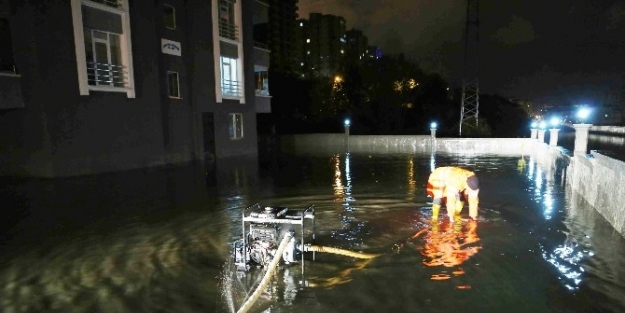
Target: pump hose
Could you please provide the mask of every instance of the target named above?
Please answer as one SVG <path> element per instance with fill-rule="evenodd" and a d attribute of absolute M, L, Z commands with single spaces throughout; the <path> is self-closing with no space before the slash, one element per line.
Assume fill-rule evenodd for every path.
<path fill-rule="evenodd" d="M 238 313 L 244 313 L 248 311 L 260 296 L 262 292 L 270 281 L 271 277 L 275 271 L 277 266 L 286 247 L 292 237 L 292 234 L 286 233 L 276 252 L 271 263 L 267 266 L 267 270 L 263 278 L 252 295 L 251 295 L 237 312 Z"/>
<path fill-rule="evenodd" d="M 339 248 L 321 246 L 311 245 L 304 245 L 304 252 L 324 252 L 336 254 L 351 257 L 363 259 L 371 259 L 380 255 L 377 254 L 362 253 L 348 250 Z"/>

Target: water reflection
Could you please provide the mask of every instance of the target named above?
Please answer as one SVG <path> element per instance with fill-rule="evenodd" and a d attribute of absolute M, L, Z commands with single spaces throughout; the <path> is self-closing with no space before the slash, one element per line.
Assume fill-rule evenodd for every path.
<path fill-rule="evenodd" d="M 482 246 L 477 243 L 481 240 L 477 234 L 477 222 L 472 220 L 464 221 L 459 220 L 454 223 L 444 222 L 433 222 L 431 228 L 427 231 L 422 233 L 425 235 L 421 238 L 422 243 L 419 247 L 419 251 L 425 257 L 423 264 L 430 267 L 458 267 L 481 250 Z M 432 274 L 431 280 L 446 280 L 451 278 L 451 275 L 459 276 L 465 273 L 460 267 L 450 273 L 443 269 L 440 273 Z"/>

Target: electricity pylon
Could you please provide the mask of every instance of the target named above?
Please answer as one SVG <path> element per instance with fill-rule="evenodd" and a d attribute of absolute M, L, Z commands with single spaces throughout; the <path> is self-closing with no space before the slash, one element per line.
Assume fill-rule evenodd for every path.
<path fill-rule="evenodd" d="M 479 125 L 478 115 L 479 117 L 479 82 L 478 78 L 479 58 L 479 0 L 467 0 L 467 6 L 465 30 L 464 65 L 464 69 L 462 87 L 462 97 L 459 130 L 459 136 L 462 136 L 462 132 L 463 126 L 477 128 Z"/>

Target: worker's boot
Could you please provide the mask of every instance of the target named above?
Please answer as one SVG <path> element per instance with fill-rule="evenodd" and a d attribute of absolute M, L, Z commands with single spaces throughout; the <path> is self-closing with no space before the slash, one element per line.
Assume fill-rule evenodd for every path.
<path fill-rule="evenodd" d="M 455 214 L 458 216 L 460 215 L 464 206 L 465 202 L 460 200 L 456 202 Z"/>
<path fill-rule="evenodd" d="M 441 205 L 439 204 L 433 204 L 432 207 L 432 220 L 438 220 L 438 216 L 440 211 Z"/>

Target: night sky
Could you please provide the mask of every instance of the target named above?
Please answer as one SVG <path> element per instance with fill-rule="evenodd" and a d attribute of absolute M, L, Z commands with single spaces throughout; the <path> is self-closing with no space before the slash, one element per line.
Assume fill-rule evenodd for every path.
<path fill-rule="evenodd" d="M 480 40 L 479 44 L 480 72 L 479 76 L 481 92 L 498 94 L 532 100 L 537 104 L 585 104 L 594 105 L 608 102 L 625 103 L 625 0 L 527 0 L 517 1 L 495 0 L 481 0 L 480 5 Z M 299 0 L 299 18 L 307 18 L 310 12 L 339 15 L 346 19 L 348 30 L 352 27 L 363 30 L 371 45 L 380 46 L 383 53 L 396 53 L 403 52 L 426 70 L 439 73 L 456 86 L 461 85 L 466 14 L 466 0 L 410 0 L 404 1 L 374 0 Z"/>

